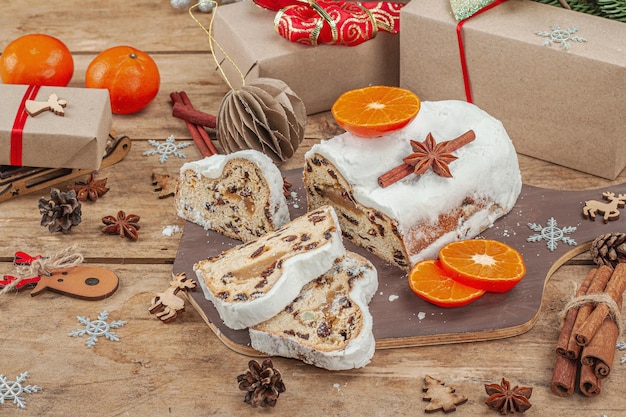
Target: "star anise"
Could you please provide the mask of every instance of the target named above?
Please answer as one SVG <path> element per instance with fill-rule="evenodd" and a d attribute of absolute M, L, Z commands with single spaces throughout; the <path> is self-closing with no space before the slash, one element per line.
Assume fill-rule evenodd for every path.
<path fill-rule="evenodd" d="M 269 406 L 274 407 L 276 403 L 280 393 L 284 392 L 286 389 L 279 371 L 273 367 L 273 362 L 269 359 L 265 359 L 261 365 L 254 360 L 249 361 L 248 366 L 249 370 L 237 377 L 237 380 L 240 390 L 247 391 L 244 402 L 254 407 L 264 407 Z"/>
<path fill-rule="evenodd" d="M 411 140 L 410 143 L 413 153 L 403 159 L 403 164 L 397 166 L 378 177 L 378 184 L 384 188 L 396 182 L 413 173 L 420 175 L 424 173 L 431 167 L 436 174 L 448 178 L 452 177 L 448 164 L 457 159 L 457 157 L 450 153 L 469 143 L 475 139 L 475 134 L 473 130 L 469 130 L 462 135 L 452 140 L 443 142 L 437 144 L 431 133 L 428 133 L 426 139 L 422 142 Z"/>
<path fill-rule="evenodd" d="M 489 396 L 485 402 L 489 408 L 498 411 L 503 415 L 516 412 L 517 411 L 522 413 L 531 407 L 531 403 L 529 402 L 532 392 L 532 387 L 516 386 L 512 389 L 509 382 L 502 377 L 501 384 L 485 384 L 485 390 Z"/>
<path fill-rule="evenodd" d="M 72 186 L 68 186 L 68 189 L 73 190 L 76 192 L 78 200 L 83 201 L 90 200 L 95 202 L 100 197 L 107 193 L 109 189 L 106 185 L 107 178 L 96 180 L 94 174 L 90 174 L 86 181 L 78 181 Z"/>
<path fill-rule="evenodd" d="M 426 139 L 422 142 L 411 140 L 410 143 L 414 153 L 403 159 L 404 163 L 415 167 L 413 172 L 418 175 L 425 173 L 430 167 L 438 175 L 448 178 L 452 177 L 448 164 L 457 159 L 456 156 L 450 153 L 474 139 L 474 135 L 468 140 L 459 141 L 460 138 L 451 141 L 447 141 L 436 143 L 431 133 L 428 133 Z"/>
<path fill-rule="evenodd" d="M 106 226 L 101 229 L 102 233 L 111 234 L 118 234 L 121 238 L 125 237 L 133 241 L 137 241 L 138 237 L 138 231 L 140 227 L 138 223 L 141 217 L 134 214 L 127 214 L 121 210 L 117 213 L 117 217 L 111 216 L 106 216 L 102 218 L 102 221 Z"/>

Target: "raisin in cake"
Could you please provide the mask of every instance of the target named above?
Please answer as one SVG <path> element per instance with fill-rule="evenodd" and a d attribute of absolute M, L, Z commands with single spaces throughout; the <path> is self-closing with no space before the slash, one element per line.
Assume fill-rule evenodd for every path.
<path fill-rule="evenodd" d="M 375 341 L 372 330 L 373 320 L 368 308 L 368 304 L 378 287 L 377 271 L 371 263 L 361 256 L 351 252 L 346 252 L 346 256 L 335 263 L 329 271 L 304 286 L 302 290 L 295 300 L 274 317 L 249 329 L 251 344 L 253 348 L 266 354 L 301 359 L 306 363 L 331 370 L 340 370 L 364 367 L 369 363 L 375 351 Z"/>
<path fill-rule="evenodd" d="M 274 316 L 289 304 L 298 294 L 304 285 L 330 269 L 336 259 L 343 257 L 345 253 L 337 217 L 333 207 L 324 206 L 298 217 L 277 230 L 266 234 L 257 239 L 232 248 L 215 257 L 197 262 L 193 267 L 206 298 L 212 302 L 226 326 L 235 329 L 242 329 L 257 324 Z"/>
<path fill-rule="evenodd" d="M 408 269 L 419 260 L 437 257 L 438 251 L 443 245 L 452 241 L 474 237 L 512 209 L 521 190 L 522 181 L 515 149 L 502 123 L 471 103 L 452 101 L 424 102 L 416 118 L 403 129 L 379 138 L 365 139 L 346 133 L 315 145 L 305 155 L 304 179 L 309 210 L 327 204 L 335 206 L 344 237 L 403 269 Z M 377 184 L 378 177 L 399 165 L 412 151 L 410 140 L 423 142 L 430 132 L 437 143 L 454 139 L 470 130 L 474 131 L 476 139 L 452 152 L 458 158 L 448 164 L 453 178 L 440 177 L 431 169 L 419 176 L 412 173 L 403 179 L 383 188 Z"/>
<path fill-rule="evenodd" d="M 254 239 L 283 225 L 290 219 L 285 196 L 283 192 L 283 179 L 279 170 L 269 157 L 259 151 L 251 150 L 244 150 L 225 155 L 218 154 L 197 161 L 186 163 L 181 167 L 176 193 L 177 214 L 184 219 L 232 238 L 247 241 Z"/>

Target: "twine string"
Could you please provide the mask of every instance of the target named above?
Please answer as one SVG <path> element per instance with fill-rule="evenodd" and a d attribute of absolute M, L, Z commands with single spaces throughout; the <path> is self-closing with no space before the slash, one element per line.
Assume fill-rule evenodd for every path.
<path fill-rule="evenodd" d="M 224 72 L 222 67 L 215 54 L 214 45 L 219 49 L 226 59 L 235 69 L 241 77 L 242 86 L 245 85 L 245 76 L 232 59 L 215 39 L 212 34 L 213 32 L 213 25 L 215 14 L 217 13 L 218 3 L 213 0 L 202 0 L 189 8 L 189 14 L 192 18 L 208 36 L 209 42 L 209 47 L 214 61 L 223 78 L 231 90 L 235 90 L 228 78 Z M 213 5 L 213 12 L 211 13 L 211 17 L 208 29 L 198 20 L 192 12 L 203 3 L 208 3 Z"/>
<path fill-rule="evenodd" d="M 605 304 L 609 310 L 608 315 L 616 324 L 618 328 L 618 335 L 622 335 L 624 331 L 625 326 L 621 312 L 621 311 L 616 301 L 606 293 L 596 293 L 594 294 L 587 294 L 575 297 L 574 297 L 567 303 L 559 314 L 559 318 L 562 325 L 569 310 L 575 308 L 579 308 L 586 304 L 591 303 L 594 305 Z"/>
<path fill-rule="evenodd" d="M 15 265 L 15 275 L 16 279 L 4 286 L 0 292 L 0 295 L 7 293 L 13 289 L 23 280 L 30 277 L 41 276 L 51 276 L 55 270 L 74 267 L 80 265 L 84 260 L 83 255 L 75 251 L 73 246 L 64 249 L 53 255 L 32 260 L 30 264 Z"/>

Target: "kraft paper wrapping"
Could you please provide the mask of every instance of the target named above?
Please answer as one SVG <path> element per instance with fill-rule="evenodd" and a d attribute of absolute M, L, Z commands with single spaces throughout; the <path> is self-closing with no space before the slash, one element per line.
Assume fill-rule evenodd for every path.
<path fill-rule="evenodd" d="M 329 110 L 336 99 L 345 91 L 370 85 L 388 85 L 397 86 L 399 82 L 399 35 L 380 31 L 375 38 L 356 46 L 324 45 L 312 46 L 291 42 L 281 37 L 274 29 L 275 12 L 261 8 L 250 1 L 227 4 L 219 7 L 215 15 L 213 25 L 213 36 L 217 42 L 234 62 L 247 80 L 262 78 L 275 78 L 285 82 L 305 104 L 307 115 Z M 215 48 L 215 54 L 226 76 L 236 90 L 241 86 L 241 75 L 225 58 L 219 48 Z"/>
<path fill-rule="evenodd" d="M 109 94 L 105 89 L 70 88 L 42 86 L 36 96 L 35 101 L 46 101 L 51 94 L 55 93 L 59 98 L 67 101 L 63 116 L 56 115 L 50 111 L 45 111 L 35 116 L 27 116 L 23 129 L 22 140 L 21 164 L 12 163 L 11 149 L 15 144 L 11 139 L 14 124 L 20 104 L 28 86 L 18 85 L 0 84 L 0 158 L 0 165 L 19 165 L 32 167 L 96 169 L 100 167 L 105 151 L 106 143 L 112 122 Z"/>
<path fill-rule="evenodd" d="M 462 32 L 473 103 L 502 121 L 518 152 L 524 154 L 613 180 L 626 166 L 626 142 L 622 139 L 626 127 L 626 119 L 619 116 L 626 113 L 626 24 L 608 19 L 525 0 L 510 0 L 464 22 Z M 460 62 L 456 20 L 447 1 L 436 0 L 412 1 L 401 10 L 401 43 L 400 86 L 412 90 L 423 100 L 466 99 L 465 88 Z M 535 32 L 553 32 L 556 25 L 562 30 L 578 29 L 569 35 L 584 38 L 584 42 L 568 41 L 569 50 L 562 48 L 560 43 L 543 44 L 548 38 Z"/>

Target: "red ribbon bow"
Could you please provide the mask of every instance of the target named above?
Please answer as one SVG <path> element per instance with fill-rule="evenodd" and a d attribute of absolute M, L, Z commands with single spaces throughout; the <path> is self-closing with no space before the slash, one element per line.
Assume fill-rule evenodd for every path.
<path fill-rule="evenodd" d="M 41 259 L 41 255 L 37 255 L 36 257 L 33 257 L 28 254 L 24 252 L 19 251 L 15 253 L 13 264 L 17 266 L 22 265 L 30 265 L 35 260 Z M 27 285 L 37 283 L 41 279 L 40 276 L 34 276 L 36 277 L 26 278 L 21 280 L 15 287 L 18 290 Z M 0 288 L 1 288 L 11 283 L 17 279 L 17 277 L 10 275 L 4 275 L 2 280 L 0 280 Z"/>
<path fill-rule="evenodd" d="M 281 36 L 290 41 L 311 45 L 326 44 L 335 44 L 349 46 L 357 45 L 375 37 L 379 29 L 393 34 L 399 31 L 400 22 L 399 15 L 404 3 L 394 3 L 385 1 L 377 2 L 365 2 L 322 0 L 254 0 L 257 5 L 270 10 L 278 12 L 274 20 L 274 27 Z"/>

